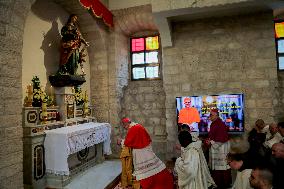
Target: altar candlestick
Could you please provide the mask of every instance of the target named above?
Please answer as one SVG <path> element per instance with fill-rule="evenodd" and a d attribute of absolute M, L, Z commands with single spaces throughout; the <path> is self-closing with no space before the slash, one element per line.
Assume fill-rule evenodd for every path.
<path fill-rule="evenodd" d="M 27 87 L 27 94 L 28 94 L 27 98 L 27 102 L 28 104 L 26 105 L 31 106 L 32 106 L 33 96 L 33 88 L 32 84 L 29 84 Z"/>
<path fill-rule="evenodd" d="M 84 117 L 86 117 L 87 116 L 89 112 L 88 105 L 88 98 L 87 91 L 85 91 L 84 102 L 83 107 Z"/>
<path fill-rule="evenodd" d="M 53 88 L 54 87 L 50 86 L 50 96 L 53 96 Z"/>

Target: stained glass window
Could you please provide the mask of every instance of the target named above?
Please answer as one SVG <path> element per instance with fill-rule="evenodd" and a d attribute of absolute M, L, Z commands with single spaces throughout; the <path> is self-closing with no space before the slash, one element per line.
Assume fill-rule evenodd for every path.
<path fill-rule="evenodd" d="M 154 36 L 156 37 L 147 37 L 146 40 L 146 50 L 156 50 L 160 47 L 159 46 L 158 36 Z"/>
<path fill-rule="evenodd" d="M 132 80 L 139 80 L 152 79 L 159 78 L 160 76 L 160 69 L 159 71 L 160 65 L 160 53 L 159 36 L 150 36 L 148 37 L 131 38 L 131 50 L 130 48 L 131 58 Z"/>
<path fill-rule="evenodd" d="M 133 78 L 136 79 L 140 79 L 145 78 L 145 68 L 141 68 L 138 67 L 134 68 L 133 69 Z"/>
<path fill-rule="evenodd" d="M 279 57 L 279 68 L 280 70 L 284 70 L 284 57 Z"/>
<path fill-rule="evenodd" d="M 147 53 L 146 54 L 146 63 L 158 63 L 158 52 L 149 52 Z"/>
<path fill-rule="evenodd" d="M 138 38 L 136 39 L 132 39 L 132 52 L 143 51 L 145 49 L 144 44 L 144 38 Z"/>
<path fill-rule="evenodd" d="M 284 53 L 284 39 L 282 40 L 278 40 L 278 44 L 277 42 L 278 48 L 278 53 Z"/>
<path fill-rule="evenodd" d="M 154 78 L 158 77 L 158 75 L 159 67 L 157 66 L 153 67 L 146 67 L 146 74 L 148 78 Z"/>
<path fill-rule="evenodd" d="M 275 32 L 276 38 L 284 37 L 284 22 L 279 22 L 281 23 L 275 23 Z"/>
<path fill-rule="evenodd" d="M 132 55 L 132 59 L 133 65 L 138 64 L 144 64 L 144 55 L 146 54 L 142 53 L 133 53 Z"/>
<path fill-rule="evenodd" d="M 274 27 L 275 31 L 276 49 L 278 68 L 278 70 L 284 71 L 284 21 L 282 20 L 275 20 Z"/>

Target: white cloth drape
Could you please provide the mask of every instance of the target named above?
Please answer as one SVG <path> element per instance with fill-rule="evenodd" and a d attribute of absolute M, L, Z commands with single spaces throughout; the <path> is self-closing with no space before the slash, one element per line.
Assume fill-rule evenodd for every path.
<path fill-rule="evenodd" d="M 75 153 L 99 143 L 104 142 L 103 146 L 104 154 L 110 155 L 111 153 L 110 143 L 111 127 L 109 123 L 98 123 L 91 122 L 73 126 L 63 127 L 58 129 L 50 130 L 45 131 L 46 135 L 44 143 L 45 151 L 45 158 L 46 172 L 51 173 L 62 175 L 69 175 L 69 171 L 67 159 L 69 155 Z"/>
<path fill-rule="evenodd" d="M 190 144 L 185 148 L 181 148 L 181 157 L 179 157 L 176 161 L 175 165 L 175 169 L 178 175 L 178 184 L 180 189 L 206 189 L 210 186 L 215 184 L 210 174 L 209 169 L 204 156 L 203 152 L 201 148 L 201 141 L 197 141 Z"/>

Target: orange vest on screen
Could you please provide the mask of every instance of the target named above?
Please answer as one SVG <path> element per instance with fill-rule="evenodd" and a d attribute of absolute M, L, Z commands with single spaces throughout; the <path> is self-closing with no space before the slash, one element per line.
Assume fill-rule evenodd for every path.
<path fill-rule="evenodd" d="M 200 118 L 199 113 L 196 108 L 195 108 L 189 107 L 191 108 L 184 108 L 180 110 L 179 114 L 179 118 L 178 123 L 182 123 L 191 124 L 194 122 L 200 122 Z"/>

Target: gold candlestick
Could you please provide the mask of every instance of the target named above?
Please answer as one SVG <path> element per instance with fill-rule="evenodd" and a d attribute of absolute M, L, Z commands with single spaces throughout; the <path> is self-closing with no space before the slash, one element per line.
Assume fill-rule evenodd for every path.
<path fill-rule="evenodd" d="M 33 96 L 33 88 L 32 84 L 29 84 L 27 87 L 27 103 L 26 101 L 27 106 L 31 106 L 30 107 L 32 106 Z"/>
<path fill-rule="evenodd" d="M 42 124 L 46 124 L 47 122 L 47 114 L 48 116 L 47 111 L 47 103 L 45 98 L 42 102 Z"/>
<path fill-rule="evenodd" d="M 55 104 L 55 99 L 54 90 L 53 86 L 50 86 L 50 94 L 51 102 L 51 106 L 54 106 Z"/>
<path fill-rule="evenodd" d="M 86 117 L 87 116 L 89 112 L 88 105 L 88 98 L 87 91 L 85 91 L 84 102 L 83 107 L 84 117 Z"/>

